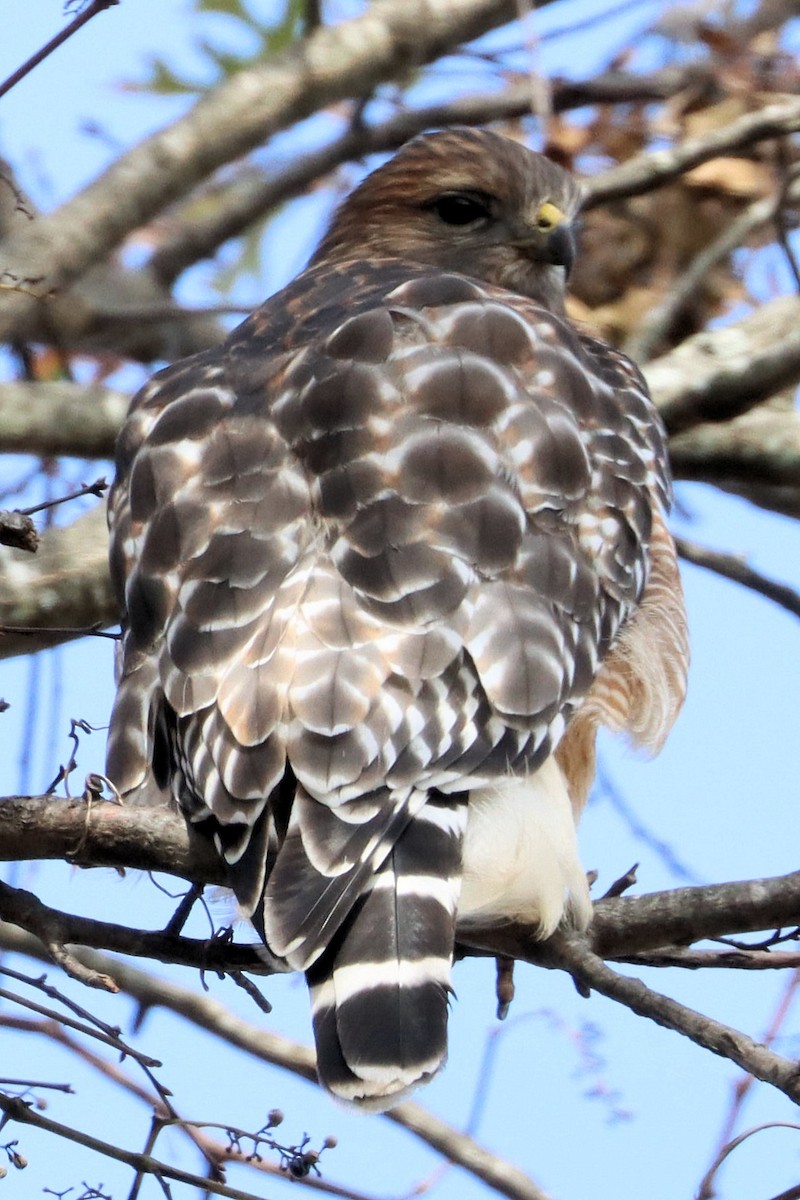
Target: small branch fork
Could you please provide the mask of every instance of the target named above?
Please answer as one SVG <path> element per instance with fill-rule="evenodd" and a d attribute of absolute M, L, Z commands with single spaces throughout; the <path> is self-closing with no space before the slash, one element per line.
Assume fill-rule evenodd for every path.
<path fill-rule="evenodd" d="M 69 494 L 49 500 L 25 509 L 9 511 L 0 509 L 0 544 L 34 553 L 38 548 L 40 537 L 31 518 L 34 514 L 88 495 L 102 497 L 108 486 L 106 479 L 102 477 L 92 483 L 83 485 Z"/>
<path fill-rule="evenodd" d="M 181 1182 L 210 1194 L 226 1197 L 230 1200 L 259 1200 L 253 1193 L 226 1184 L 216 1179 L 182 1170 L 166 1162 L 157 1159 L 148 1154 L 127 1150 L 45 1116 L 27 1102 L 18 1097 L 7 1096 L 0 1092 L 0 1109 L 5 1119 L 33 1127 L 83 1146 L 97 1153 L 126 1164 L 142 1175 L 153 1175 L 161 1184 L 167 1197 L 171 1194 L 166 1187 L 166 1181 Z M 298 1154 L 310 1159 L 312 1152 L 298 1148 Z"/>
<path fill-rule="evenodd" d="M 317 1164 L 323 1151 L 335 1145 L 335 1139 L 326 1138 L 319 1150 L 312 1149 L 306 1136 L 298 1146 L 278 1142 L 270 1132 L 284 1120 L 281 1111 L 273 1108 L 262 1127 L 254 1133 L 225 1125 L 215 1126 L 183 1119 L 172 1104 L 170 1090 L 159 1082 L 153 1071 L 162 1065 L 123 1040 L 119 1029 L 102 1021 L 47 982 L 46 976 L 34 977 L 6 967 L 0 967 L 1 974 L 43 994 L 69 1012 L 40 1003 L 21 993 L 0 987 L 0 999 L 22 1007 L 35 1014 L 37 1021 L 8 1015 L 0 1019 L 6 1027 L 43 1033 L 67 1046 L 93 1066 L 150 1103 L 153 1109 L 153 1118 L 145 1152 L 136 1166 L 137 1174 L 128 1200 L 135 1200 L 144 1174 L 152 1174 L 162 1180 L 161 1164 L 150 1157 L 160 1131 L 171 1126 L 182 1128 L 205 1156 L 211 1179 L 224 1184 L 222 1165 L 226 1159 L 236 1159 L 301 1180 L 319 1172 Z M 33 1103 L 25 1095 L 40 1086 L 70 1092 L 70 1085 L 44 1084 L 21 1080 L 0 1080 L 0 1129 L 9 1119 L 25 1121 Z M 144 1073 L 152 1091 L 145 1090 L 124 1074 L 116 1064 L 108 1062 L 86 1049 L 74 1039 L 74 1034 L 93 1039 L 117 1052 L 124 1059 L 131 1058 Z M 224 1129 L 228 1144 L 216 1143 L 201 1131 L 206 1128 Z M 262 1153 L 265 1149 L 279 1154 L 278 1169 L 263 1163 Z M 71 1129 L 71 1140 L 88 1145 L 80 1131 Z M 121 1157 L 106 1148 L 102 1152 L 114 1157 Z M 247 1151 L 243 1148 L 245 1141 L 252 1144 Z M 59 1133 L 54 1123 L 50 1132 Z M 18 1094 L 8 1094 L 9 1087 Z"/>

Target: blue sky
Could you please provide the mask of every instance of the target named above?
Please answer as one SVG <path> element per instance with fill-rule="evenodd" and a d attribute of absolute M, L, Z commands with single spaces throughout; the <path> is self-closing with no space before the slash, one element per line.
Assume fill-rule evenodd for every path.
<path fill-rule="evenodd" d="M 418 1099 L 458 1127 L 467 1121 L 476 1095 L 487 1038 L 496 1040 L 496 1059 L 477 1136 L 517 1164 L 561 1200 L 645 1194 L 652 1200 L 691 1196 L 710 1159 L 736 1073 L 732 1066 L 596 997 L 585 1002 L 564 976 L 520 967 L 513 1014 L 496 1039 L 491 966 L 474 961 L 457 967 L 449 1068 Z M 658 761 L 648 764 L 620 745 L 603 742 L 603 767 L 638 818 L 701 882 L 753 877 L 796 870 L 800 812 L 792 750 L 798 738 L 798 622 L 760 598 L 688 566 L 684 572 L 693 644 L 690 696 L 674 734 Z M 120 89 L 120 81 L 142 79 L 146 55 L 157 52 L 188 70 L 202 65 L 193 42 L 201 28 L 183 0 L 129 0 L 101 15 L 0 103 L 0 152 L 13 161 L 36 202 L 48 208 L 90 180 L 119 150 L 181 112 L 186 99 L 155 99 Z M 301 1082 L 226 1051 L 213 1039 L 156 1013 L 146 1021 L 137 1043 L 165 1061 L 162 1076 L 183 1115 L 256 1127 L 272 1106 L 284 1109 L 286 1139 L 336 1134 L 340 1146 L 325 1161 L 326 1177 L 376 1195 L 400 1196 L 434 1167 L 434 1157 L 387 1123 L 346 1113 Z M 4 717 L 0 794 L 17 791 L 24 773 L 16 750 L 24 745 L 31 672 L 39 673 L 40 716 L 35 727 L 26 786 L 38 791 L 68 754 L 69 717 L 105 724 L 113 691 L 110 644 L 95 639 L 40 658 L 37 664 L 0 663 L 0 693 L 13 703 Z M 46 1040 L 0 1031 L 0 1074 L 73 1081 L 76 1097 L 51 1096 L 49 1114 L 136 1149 L 144 1143 L 149 1113 Z M 676 527 L 698 541 L 744 554 L 760 569 L 800 588 L 800 525 L 695 485 L 679 487 Z M 173 908 L 145 879 L 32 864 L 14 876 L 59 908 L 157 927 Z M 782 992 L 782 980 L 757 974 L 648 974 L 650 984 L 759 1038 Z M 600 870 L 599 891 L 638 860 L 641 891 L 682 883 L 658 849 L 635 835 L 608 797 L 597 794 L 580 830 L 584 863 Z M 115 1200 L 128 1194 L 130 1171 L 65 1143 L 56 1147 L 27 1130 L 15 1130 L 31 1166 L 4 1182 L 11 1196 L 38 1197 L 44 1189 L 103 1183 Z M 725 1195 L 769 1196 L 797 1182 L 800 1141 L 786 1130 L 763 1133 L 736 1152 L 722 1176 Z M 248 1018 L 307 1042 L 310 1028 L 303 981 L 283 978 L 265 986 L 275 1012 L 266 1019 L 232 983 L 208 979 L 211 993 Z M 33 4 L 5 31 L 0 50 L 0 75 L 4 76 L 59 28 L 61 4 Z M 264 295 L 303 265 L 313 222 L 287 213 L 267 243 Z M 582 51 L 579 71 L 568 42 L 545 43 L 540 57 L 545 68 L 584 75 L 605 59 L 609 43 L 592 38 L 593 62 Z M 794 1119 L 790 1102 L 761 1086 L 748 1105 L 747 1122 Z M 129 1002 L 63 985 L 80 1002 L 116 1024 L 128 1020 Z M 436 1188 L 442 1200 L 470 1200 L 486 1193 L 482 1186 L 454 1170 Z M 103 733 L 83 739 L 78 778 L 102 766 Z M 230 1181 L 270 1197 L 288 1193 L 285 1185 L 230 1170 Z M 160 1154 L 196 1170 L 197 1159 L 174 1133 L 159 1143 Z M 621 39 L 662 6 L 644 4 L 619 19 L 615 32 Z M 542 30 L 586 6 L 555 5 L 536 18 Z M 185 287 L 196 298 L 209 271 L 201 267 Z M 778 1049 L 797 1054 L 796 1019 Z M 17 478 L 24 464 L 6 459 L 0 479 Z M 145 1200 L 162 1194 L 151 1180 L 141 1190 Z M 194 987 L 197 978 L 176 970 L 169 976 Z M 247 281 L 247 298 L 258 299 L 258 286 Z"/>

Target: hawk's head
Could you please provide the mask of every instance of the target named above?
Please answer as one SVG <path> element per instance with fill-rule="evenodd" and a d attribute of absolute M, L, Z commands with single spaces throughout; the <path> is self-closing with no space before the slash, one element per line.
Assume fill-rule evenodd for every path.
<path fill-rule="evenodd" d="M 565 281 L 575 252 L 571 224 L 581 202 L 578 182 L 553 162 L 515 142 L 488 131 L 456 128 L 415 138 L 361 183 L 339 208 L 312 262 L 391 258 L 457 272 L 530 296 L 552 309 L 562 309 Z"/>

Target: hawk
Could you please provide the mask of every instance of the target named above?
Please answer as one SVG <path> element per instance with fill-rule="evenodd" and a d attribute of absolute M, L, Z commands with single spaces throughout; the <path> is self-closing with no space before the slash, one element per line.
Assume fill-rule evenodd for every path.
<path fill-rule="evenodd" d="M 574 831 L 593 776 L 595 731 L 602 723 L 658 749 L 682 705 L 687 661 L 685 618 L 673 543 L 664 523 L 671 487 L 663 429 L 638 369 L 620 353 L 571 325 L 563 303 L 580 194 L 576 180 L 548 159 L 491 132 L 459 129 L 418 136 L 360 184 L 342 204 L 307 268 L 215 348 L 160 371 L 135 398 L 120 438 L 110 510 L 112 572 L 124 615 L 118 693 L 111 721 L 107 771 L 125 797 L 167 792 L 194 826 L 213 837 L 240 905 L 272 952 L 309 981 L 320 1080 L 335 1096 L 383 1109 L 435 1074 L 444 1060 L 455 932 L 514 920 L 544 939 L 562 922 L 585 928 L 591 907 Z"/>

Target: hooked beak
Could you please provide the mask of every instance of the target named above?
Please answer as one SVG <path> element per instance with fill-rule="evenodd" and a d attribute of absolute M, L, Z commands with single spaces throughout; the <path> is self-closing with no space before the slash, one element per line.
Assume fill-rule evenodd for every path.
<path fill-rule="evenodd" d="M 532 224 L 527 227 L 525 234 L 515 244 L 529 256 L 531 260 L 564 267 L 566 278 L 570 273 L 575 259 L 576 247 L 574 231 L 568 218 L 557 206 L 550 202 L 543 203 L 534 216 Z"/>
<path fill-rule="evenodd" d="M 542 259 L 547 262 L 565 267 L 565 276 L 568 278 L 573 266 L 576 252 L 576 246 L 574 232 L 569 222 L 565 220 L 553 228 L 545 237 Z"/>

